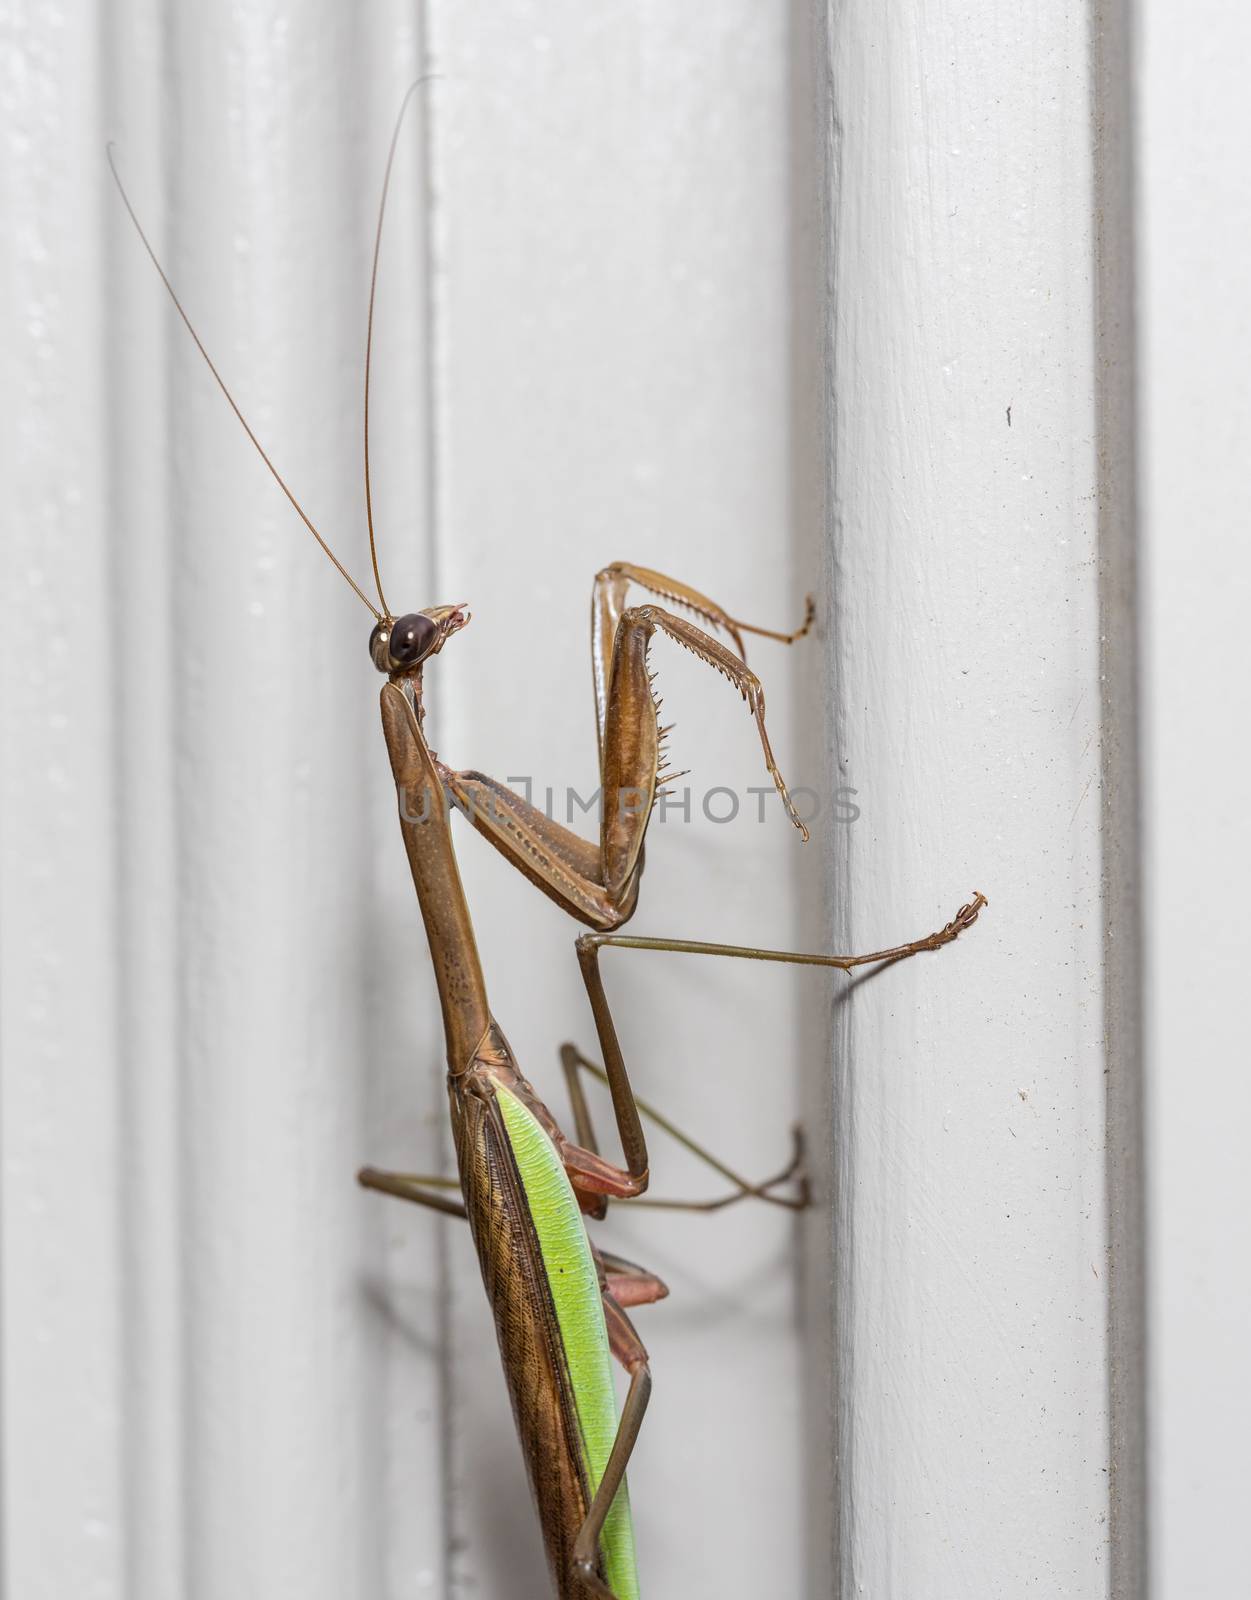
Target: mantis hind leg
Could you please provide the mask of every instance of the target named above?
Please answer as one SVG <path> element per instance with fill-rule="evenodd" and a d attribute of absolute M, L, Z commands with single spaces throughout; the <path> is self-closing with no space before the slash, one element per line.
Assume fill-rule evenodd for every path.
<path fill-rule="evenodd" d="M 422 1175 L 365 1167 L 358 1172 L 357 1180 L 362 1187 L 413 1203 L 460 1220 L 469 1220 L 465 1204 L 442 1191 L 459 1188 L 458 1180 L 436 1175 Z M 657 1274 L 612 1252 L 599 1249 L 593 1242 L 591 1246 L 605 1296 L 621 1308 L 653 1304 L 668 1297 L 669 1288 Z"/>
<path fill-rule="evenodd" d="M 357 1181 L 364 1188 L 413 1203 L 460 1220 L 468 1220 L 467 1209 L 461 1201 L 451 1198 L 443 1190 L 459 1188 L 457 1180 L 440 1176 L 410 1174 L 365 1166 L 357 1173 Z M 600 1249 L 592 1242 L 592 1254 L 599 1271 L 603 1292 L 622 1308 L 653 1304 L 668 1297 L 669 1287 L 652 1271 L 611 1252 Z"/>
<path fill-rule="evenodd" d="M 443 1214 L 466 1220 L 468 1215 L 463 1202 L 440 1191 L 453 1190 L 460 1192 L 460 1180 L 440 1175 L 423 1175 L 390 1171 L 367 1166 L 358 1171 L 357 1181 L 364 1188 L 406 1200 Z"/>
<path fill-rule="evenodd" d="M 653 1272 L 611 1252 L 603 1250 L 592 1244 L 592 1252 L 601 1276 L 604 1292 L 622 1309 L 655 1303 L 666 1298 L 669 1293 L 668 1286 Z"/>
<path fill-rule="evenodd" d="M 632 1206 L 706 1213 L 720 1210 L 744 1200 L 754 1199 L 796 1210 L 805 1208 L 809 1200 L 807 1179 L 803 1171 L 804 1150 L 802 1130 L 797 1126 L 792 1131 L 793 1146 L 790 1160 L 778 1173 L 757 1183 L 751 1182 L 679 1127 L 653 1105 L 634 1096 L 640 1114 L 734 1186 L 730 1193 L 708 1200 L 675 1200 L 648 1196 L 630 1201 Z M 604 1068 L 586 1058 L 572 1043 L 561 1046 L 561 1061 L 573 1110 L 579 1144 L 597 1152 L 597 1143 L 582 1077 L 584 1073 L 607 1085 L 609 1080 Z M 793 1183 L 794 1193 L 778 1194 L 773 1191 Z M 606 1202 L 599 1208 L 601 1216 L 607 1209 Z"/>
<path fill-rule="evenodd" d="M 588 1593 L 609 1600 L 617 1598 L 600 1576 L 599 1540 L 610 1509 L 625 1480 L 626 1469 L 637 1440 L 651 1394 L 652 1381 L 647 1351 L 627 1315 L 610 1293 L 603 1294 L 604 1315 L 612 1353 L 631 1377 L 609 1458 L 575 1542 L 571 1565 Z"/>

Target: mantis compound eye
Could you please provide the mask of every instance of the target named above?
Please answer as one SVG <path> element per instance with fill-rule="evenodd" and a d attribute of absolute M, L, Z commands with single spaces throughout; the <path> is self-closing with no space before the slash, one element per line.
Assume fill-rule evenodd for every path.
<path fill-rule="evenodd" d="M 397 619 L 392 627 L 389 647 L 392 660 L 400 667 L 411 666 L 423 658 L 435 643 L 439 631 L 436 623 L 422 613 L 413 613 Z"/>
<path fill-rule="evenodd" d="M 370 642 L 370 655 L 381 671 L 402 670 L 417 664 L 428 654 L 437 641 L 439 634 L 438 624 L 422 613 L 412 613 L 395 620 L 387 631 L 382 625 L 375 627 Z"/>

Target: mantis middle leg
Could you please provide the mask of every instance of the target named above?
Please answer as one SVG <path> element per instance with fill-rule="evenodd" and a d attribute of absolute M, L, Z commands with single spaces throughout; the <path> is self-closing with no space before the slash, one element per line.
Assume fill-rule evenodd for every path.
<path fill-rule="evenodd" d="M 577 958 L 589 999 L 604 1062 L 603 1077 L 610 1086 L 628 1083 L 627 1070 L 600 970 L 599 953 L 603 947 L 700 955 L 833 968 L 849 972 L 859 967 L 888 964 L 945 947 L 975 922 L 987 899 L 976 890 L 971 900 L 960 907 L 953 918 L 940 929 L 907 943 L 863 954 L 834 955 L 778 950 L 709 942 L 614 934 L 582 934 L 576 941 Z M 585 1107 L 582 1112 L 583 1134 L 590 1129 Z M 736 1182 L 742 1182 L 728 1169 L 721 1169 Z M 680 1140 L 687 1142 L 684 1135 L 670 1127 Z M 577 1177 L 571 1172 L 571 1180 L 577 1188 Z"/>
<path fill-rule="evenodd" d="M 612 1353 L 629 1374 L 630 1384 L 620 1415 L 615 1440 L 602 1476 L 574 1545 L 573 1564 L 579 1576 L 591 1592 L 608 1600 L 616 1600 L 613 1591 L 599 1578 L 599 1540 L 607 1515 L 624 1480 L 629 1460 L 637 1441 L 652 1389 L 652 1381 L 647 1352 L 632 1323 L 611 1292 L 603 1293 L 604 1315 Z"/>
<path fill-rule="evenodd" d="M 768 949 L 706 942 L 613 934 L 582 934 L 576 942 L 577 957 L 590 1004 L 603 1059 L 603 1075 L 611 1094 L 615 1119 L 627 1158 L 628 1174 L 604 1161 L 595 1148 L 585 1103 L 578 1112 L 580 1144 L 558 1141 L 570 1180 L 585 1210 L 592 1215 L 603 1213 L 602 1197 L 635 1199 L 647 1189 L 648 1159 L 641 1119 L 642 1106 L 634 1094 L 600 972 L 599 952 L 604 946 L 641 950 L 652 950 L 835 968 L 848 972 L 860 966 L 888 964 L 929 951 L 937 951 L 953 941 L 976 920 L 987 898 L 978 891 L 941 929 L 904 944 L 862 954 L 836 955 Z M 632 1182 L 615 1187 L 598 1180 L 598 1168 Z M 724 1169 L 736 1183 L 743 1182 L 728 1169 Z M 669 1124 L 669 1131 L 686 1138 Z"/>

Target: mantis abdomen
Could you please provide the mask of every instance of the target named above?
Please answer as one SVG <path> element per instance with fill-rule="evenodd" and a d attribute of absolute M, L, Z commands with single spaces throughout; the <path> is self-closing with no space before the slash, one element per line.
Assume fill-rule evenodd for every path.
<path fill-rule="evenodd" d="M 502 1081 L 489 1086 L 479 1077 L 475 1090 L 462 1096 L 452 1087 L 462 1190 L 494 1318 L 515 1421 L 541 1523 L 549 1563 L 562 1600 L 579 1600 L 589 1592 L 575 1574 L 573 1546 L 605 1469 L 618 1427 L 609 1344 L 599 1280 L 578 1202 L 550 1136 L 522 1098 Z M 617 1600 L 637 1600 L 639 1592 L 629 1503 L 624 1483 L 617 1493 L 599 1541 L 604 1576 Z"/>

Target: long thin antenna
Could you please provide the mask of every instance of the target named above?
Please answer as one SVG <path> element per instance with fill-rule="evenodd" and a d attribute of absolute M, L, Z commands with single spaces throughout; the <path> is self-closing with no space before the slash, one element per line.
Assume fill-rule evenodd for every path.
<path fill-rule="evenodd" d="M 259 441 L 205 347 L 180 300 L 140 222 L 118 171 L 114 155 L 114 147 L 111 141 L 106 147 L 107 157 L 114 180 L 134 226 L 174 305 L 205 362 L 241 425 L 271 474 L 308 530 L 342 577 L 379 623 L 385 618 L 349 573 L 313 523 Z"/>
<path fill-rule="evenodd" d="M 373 516 L 370 459 L 369 419 L 370 415 L 370 387 L 374 314 L 383 224 L 393 164 L 401 130 L 408 106 L 418 88 L 432 79 L 433 73 L 415 79 L 406 92 L 396 118 L 385 168 L 377 221 L 371 273 L 367 328 L 364 386 L 364 471 L 366 508 L 371 561 L 376 589 L 385 616 L 390 614 L 381 583 Z"/>

